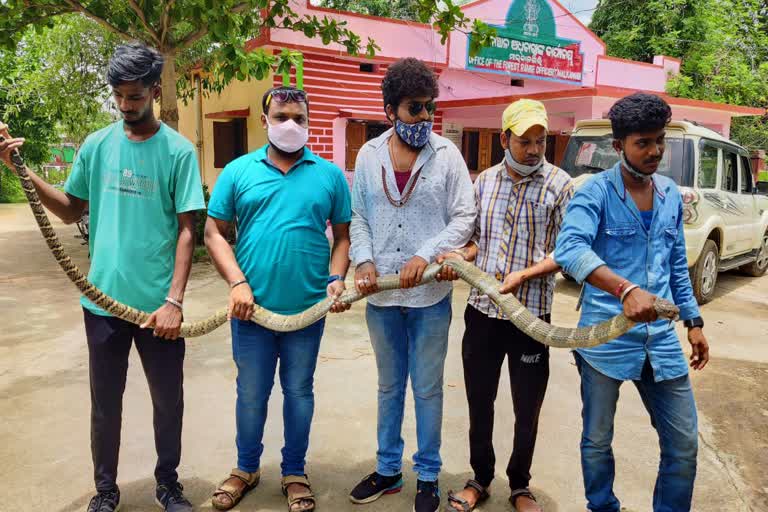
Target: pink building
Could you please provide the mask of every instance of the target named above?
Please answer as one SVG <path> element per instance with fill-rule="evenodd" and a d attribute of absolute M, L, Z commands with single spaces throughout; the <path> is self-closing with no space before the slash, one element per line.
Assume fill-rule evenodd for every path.
<path fill-rule="evenodd" d="M 503 153 L 498 138 L 501 113 L 509 103 L 523 97 L 538 99 L 545 103 L 550 116 L 549 160 L 558 164 L 576 120 L 602 118 L 615 100 L 637 90 L 661 94 L 672 106 L 674 119 L 694 121 L 728 136 L 732 117 L 764 114 L 761 109 L 676 98 L 663 94 L 669 76 L 679 71 L 680 60 L 658 55 L 652 64 L 607 57 L 605 44 L 556 0 L 477 0 L 461 7 L 470 19 L 479 19 L 497 27 L 498 35 L 491 47 L 485 48 L 476 56 L 470 56 L 468 36 L 455 30 L 443 45 L 438 34 L 430 25 L 353 14 L 315 7 L 306 0 L 293 0 L 293 8 L 300 14 L 327 16 L 344 22 L 366 42 L 369 36 L 382 48 L 374 59 L 349 56 L 340 45 L 325 45 L 294 31 L 271 29 L 249 43 L 251 47 L 294 48 L 304 53 L 303 84 L 312 104 L 310 149 L 351 172 L 359 146 L 388 128 L 379 85 L 388 64 L 402 57 L 416 57 L 430 64 L 439 75 L 441 88 L 435 130 L 452 139 L 462 150 L 471 172 L 478 172 L 501 160 Z M 204 104 L 200 107 L 206 122 L 237 123 L 233 130 L 261 130 L 258 120 L 260 106 L 243 94 L 230 94 L 220 111 L 207 112 Z M 205 169 L 206 181 L 213 182 L 230 155 L 217 154 L 215 169 Z M 263 134 L 240 134 L 246 143 L 241 151 L 255 150 L 251 145 L 265 141 Z M 198 148 L 204 144 L 202 134 L 211 131 L 198 126 Z M 230 127 L 218 126 L 218 133 L 232 133 Z M 274 76 L 274 84 L 282 83 L 282 77 Z"/>

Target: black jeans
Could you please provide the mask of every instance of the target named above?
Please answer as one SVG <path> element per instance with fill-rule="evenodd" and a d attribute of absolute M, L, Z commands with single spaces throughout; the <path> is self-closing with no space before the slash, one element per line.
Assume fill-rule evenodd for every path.
<path fill-rule="evenodd" d="M 539 415 L 546 391 L 549 374 L 549 352 L 548 347 L 532 339 L 517 329 L 510 321 L 490 318 L 468 304 L 465 313 L 465 332 L 462 345 L 462 354 L 466 392 L 469 407 L 470 429 L 470 462 L 478 483 L 487 487 L 495 477 L 495 455 L 492 443 L 494 419 L 494 406 L 504 358 L 508 357 L 511 391 L 515 417 L 513 452 L 506 468 L 510 486 L 513 490 L 528 487 L 531 476 L 530 471 L 537 434 Z M 550 315 L 545 315 L 542 320 L 550 322 Z"/>
<path fill-rule="evenodd" d="M 183 363 L 185 351 L 185 340 L 169 341 L 154 337 L 151 329 L 141 329 L 136 325 L 113 317 L 99 316 L 84 309 L 84 318 L 89 351 L 89 365 L 91 400 L 91 447 L 96 488 L 98 492 L 115 490 L 121 433 L 122 400 L 125 387 L 129 353 L 133 342 L 135 342 L 149 386 L 153 407 L 153 417 L 156 452 L 158 456 L 155 475 L 158 484 L 172 484 L 178 480 L 176 469 L 180 461 L 183 406 Z"/>

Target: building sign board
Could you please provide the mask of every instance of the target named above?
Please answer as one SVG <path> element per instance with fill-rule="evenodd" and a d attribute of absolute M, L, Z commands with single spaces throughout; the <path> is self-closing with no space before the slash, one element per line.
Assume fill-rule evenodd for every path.
<path fill-rule="evenodd" d="M 556 36 L 556 24 L 552 9 L 546 0 L 514 0 L 509 9 L 505 25 L 490 25 L 498 30 L 490 45 L 482 48 L 476 56 L 468 55 L 466 68 L 470 70 L 544 79 L 575 84 L 582 84 L 583 60 L 579 41 L 561 39 Z"/>
<path fill-rule="evenodd" d="M 462 148 L 462 143 L 463 127 L 461 124 L 453 122 L 443 122 L 443 136 L 453 142 L 457 147 L 460 151 Z"/>

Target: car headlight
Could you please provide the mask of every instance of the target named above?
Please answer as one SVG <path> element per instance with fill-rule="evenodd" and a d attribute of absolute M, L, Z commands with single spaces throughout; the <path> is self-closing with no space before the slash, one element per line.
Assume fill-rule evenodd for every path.
<path fill-rule="evenodd" d="M 689 188 L 681 187 L 680 190 L 683 206 L 683 222 L 686 224 L 692 224 L 696 222 L 699 216 L 697 208 L 697 205 L 700 199 L 699 194 L 694 190 Z"/>

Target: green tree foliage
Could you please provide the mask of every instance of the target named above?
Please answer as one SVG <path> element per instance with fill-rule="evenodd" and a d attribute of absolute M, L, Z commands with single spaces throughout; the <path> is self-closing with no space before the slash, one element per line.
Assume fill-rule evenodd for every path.
<path fill-rule="evenodd" d="M 104 73 L 106 60 L 119 39 L 90 20 L 78 15 L 61 16 L 52 27 L 27 28 L 15 47 L 0 50 L 0 120 L 10 125 L 13 135 L 26 138 L 23 154 L 26 162 L 34 168 L 51 160 L 50 146 L 64 140 L 80 145 L 87 134 L 111 122 L 112 117 L 103 109 L 108 93 L 105 87 Z M 7 201 L 22 198 L 15 176 L 8 170 L 3 171 L 0 195 Z"/>
<path fill-rule="evenodd" d="M 42 96 L 33 94 L 21 96 L 18 92 L 25 88 L 23 76 L 27 73 L 36 71 L 34 63 L 16 59 L 14 53 L 0 54 L 0 119 L 13 127 L 13 135 L 26 138 L 28 142 L 25 146 L 25 158 L 32 164 L 40 164 L 50 157 L 49 144 L 56 141 L 55 118 L 51 110 Z"/>
<path fill-rule="evenodd" d="M 322 7 L 358 13 L 368 15 L 412 21 L 418 20 L 417 6 L 417 2 L 410 0 L 323 0 L 320 4 Z"/>
<path fill-rule="evenodd" d="M 106 86 L 105 73 L 109 58 L 120 39 L 93 21 L 79 15 L 68 15 L 58 18 L 52 27 L 29 28 L 14 49 L 1 51 L 17 63 L 18 71 L 12 76 L 0 76 L 0 83 L 6 82 L 14 102 L 19 105 L 39 103 L 44 104 L 48 122 L 55 121 L 58 134 L 78 147 L 89 133 L 104 126 L 114 119 L 105 110 L 108 103 L 109 92 Z"/>
<path fill-rule="evenodd" d="M 20 71 L 24 71 L 24 63 L 18 63 L 12 54 L 0 54 L 0 118 L 14 127 L 14 136 L 24 137 L 30 142 L 25 149 L 25 156 L 31 164 L 40 164 L 50 157 L 49 144 L 56 140 L 53 120 L 49 117 L 49 113 L 44 102 L 39 98 L 32 98 L 28 101 L 22 103 L 15 100 L 14 93 L 16 86 L 16 78 Z M 16 202 L 24 197 L 14 172 L 0 164 L 0 203 L 9 202 Z"/>
<path fill-rule="evenodd" d="M 752 149 L 768 149 L 768 114 L 760 117 L 735 118 L 731 128 L 731 137 L 745 147 Z"/>
<path fill-rule="evenodd" d="M 52 26 L 61 15 L 76 13 L 95 21 L 122 40 L 138 40 L 157 48 L 166 58 L 162 79 L 161 120 L 177 128 L 179 89 L 189 91 L 189 71 L 199 65 L 208 72 L 202 82 L 206 90 L 220 91 L 233 79 L 264 79 L 272 69 L 283 72 L 296 62 L 296 52 L 284 51 L 277 55 L 262 49 L 246 50 L 245 43 L 268 29 L 292 30 L 320 40 L 323 44 L 340 43 L 352 55 L 363 51 L 372 56 L 378 48 L 373 40 L 362 41 L 361 36 L 349 30 L 344 22 L 332 18 L 297 14 L 291 7 L 291 0 L 3 0 L 0 4 L 0 44 L 11 48 L 18 43 L 29 25 L 39 29 Z M 454 29 L 471 30 L 478 34 L 474 39 L 480 44 L 488 40 L 489 33 L 483 23 L 470 21 L 451 0 L 414 0 L 419 21 L 434 23 L 443 39 Z"/>
<path fill-rule="evenodd" d="M 589 27 L 606 42 L 609 54 L 624 58 L 650 62 L 654 55 L 665 55 L 682 59 L 681 73 L 669 82 L 668 91 L 671 95 L 704 100 L 759 107 L 768 107 L 768 4 L 763 0 L 600 0 Z M 768 116 L 753 118 L 735 118 L 733 124 L 731 137 L 747 147 L 768 147 Z"/>

